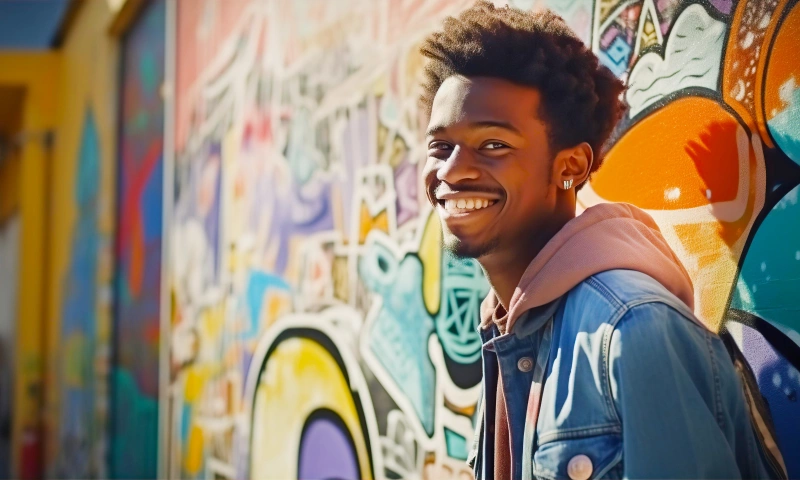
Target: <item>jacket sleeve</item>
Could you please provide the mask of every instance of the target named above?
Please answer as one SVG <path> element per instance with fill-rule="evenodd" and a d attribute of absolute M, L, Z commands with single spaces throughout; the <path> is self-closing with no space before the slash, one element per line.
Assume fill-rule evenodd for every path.
<path fill-rule="evenodd" d="M 661 303 L 646 303 L 632 308 L 623 315 L 611 337 L 608 360 L 609 378 L 614 405 L 622 423 L 625 478 L 762 478 L 766 475 L 750 425 L 740 384 L 722 344 L 716 335 L 695 324 L 673 308 Z"/>

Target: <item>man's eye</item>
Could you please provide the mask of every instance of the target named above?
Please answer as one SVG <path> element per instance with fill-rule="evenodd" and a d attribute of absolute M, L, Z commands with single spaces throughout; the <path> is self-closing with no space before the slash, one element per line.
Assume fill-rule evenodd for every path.
<path fill-rule="evenodd" d="M 494 150 L 506 148 L 508 148 L 508 146 L 502 143 L 498 142 L 490 142 L 484 145 L 484 149 Z"/>
<path fill-rule="evenodd" d="M 448 150 L 452 149 L 451 145 L 448 144 L 444 142 L 436 141 L 430 143 L 428 148 L 431 150 Z"/>

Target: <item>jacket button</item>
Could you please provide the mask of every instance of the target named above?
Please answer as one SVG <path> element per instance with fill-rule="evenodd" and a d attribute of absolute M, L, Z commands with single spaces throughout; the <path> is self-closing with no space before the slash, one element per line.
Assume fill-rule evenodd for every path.
<path fill-rule="evenodd" d="M 517 364 L 519 370 L 523 372 L 528 372 L 532 370 L 533 366 L 533 362 L 531 358 L 529 357 L 524 357 L 520 359 L 519 360 Z"/>
<path fill-rule="evenodd" d="M 575 480 L 587 480 L 591 477 L 593 470 L 593 465 L 591 460 L 588 456 L 581 454 L 573 457 L 569 462 L 567 466 L 567 472 L 570 479 Z"/>

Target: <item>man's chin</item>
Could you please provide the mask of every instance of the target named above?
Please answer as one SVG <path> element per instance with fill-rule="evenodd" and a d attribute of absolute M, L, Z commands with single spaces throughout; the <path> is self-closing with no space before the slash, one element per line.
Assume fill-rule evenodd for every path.
<path fill-rule="evenodd" d="M 464 259 L 470 258 L 474 259 L 478 259 L 492 251 L 496 246 L 496 242 L 485 242 L 481 243 L 468 241 L 457 237 L 451 234 L 449 235 L 445 234 L 443 241 L 443 249 L 457 258 Z"/>

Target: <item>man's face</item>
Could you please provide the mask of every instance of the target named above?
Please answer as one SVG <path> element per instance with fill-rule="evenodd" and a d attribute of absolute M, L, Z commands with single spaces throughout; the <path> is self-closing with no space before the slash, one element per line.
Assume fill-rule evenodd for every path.
<path fill-rule="evenodd" d="M 555 207 L 556 191 L 552 181 L 552 156 L 549 150 L 546 125 L 538 116 L 540 97 L 538 90 L 495 78 L 452 76 L 444 81 L 434 97 L 426 141 L 428 156 L 423 175 L 429 200 L 434 206 L 442 222 L 444 247 L 458 256 L 480 258 L 498 251 L 518 251 L 526 247 L 545 223 Z"/>

